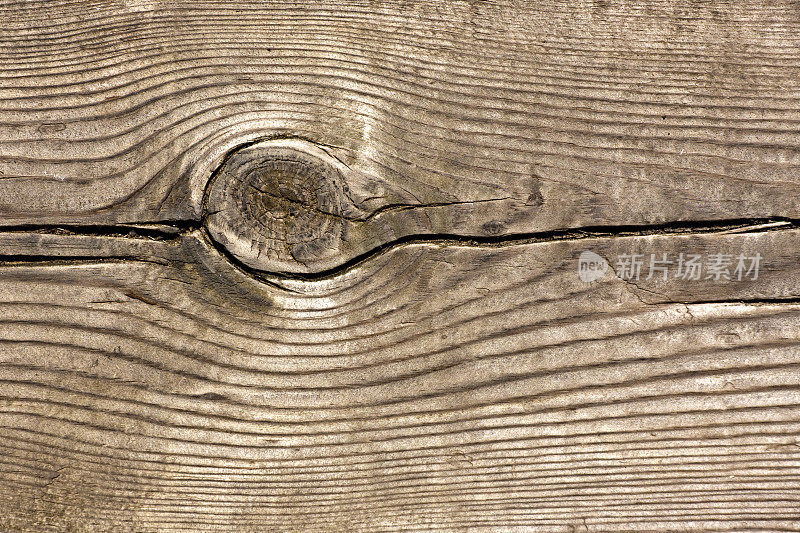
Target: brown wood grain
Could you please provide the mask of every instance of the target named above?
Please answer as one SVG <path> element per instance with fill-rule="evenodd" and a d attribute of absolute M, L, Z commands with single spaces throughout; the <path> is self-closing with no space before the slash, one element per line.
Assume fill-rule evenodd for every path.
<path fill-rule="evenodd" d="M 795 1 L 544 0 L 312 1 L 0 0 L 0 532 L 333 531 L 597 532 L 602 531 L 800 531 L 800 8 Z M 674 261 L 689 254 L 702 257 L 705 270 L 696 280 L 680 277 Z M 578 272 L 585 251 L 605 273 L 587 283 Z M 665 256 L 673 262 L 665 274 L 648 275 L 649 260 Z M 721 279 L 707 268 L 714 255 L 731 262 Z M 756 272 L 734 272 L 737 258 L 760 260 Z M 644 261 L 638 278 L 625 272 L 623 257 Z"/>
<path fill-rule="evenodd" d="M 3 527 L 25 531 L 312 530 L 354 531 L 525 527 L 532 531 L 591 530 L 794 530 L 800 525 L 798 462 L 798 364 L 800 231 L 790 230 L 755 233 L 620 237 L 486 247 L 427 244 L 399 246 L 339 276 L 314 281 L 282 280 L 269 286 L 232 266 L 198 232 L 163 241 L 113 237 L 48 236 L 68 248 L 98 251 L 72 263 L 7 261 L 0 269 L 0 364 Z M 609 272 L 600 280 L 586 284 L 578 278 L 578 255 L 588 249 L 610 259 L 632 252 L 763 254 L 759 279 L 728 282 L 655 278 L 634 283 Z M 5 250 L 33 257 L 59 246 L 21 234 L 2 243 Z"/>
<path fill-rule="evenodd" d="M 798 8 L 792 1 L 696 2 L 629 1 L 545 2 L 233 2 L 83 1 L 3 2 L 0 6 L 0 223 L 108 223 L 198 219 L 204 182 L 229 150 L 256 139 L 285 136 L 301 137 L 326 148 L 362 178 L 374 210 L 400 195 L 417 204 L 482 201 L 487 203 L 463 215 L 456 206 L 443 209 L 452 232 L 482 236 L 592 225 L 647 224 L 668 221 L 798 216 L 799 121 Z"/>

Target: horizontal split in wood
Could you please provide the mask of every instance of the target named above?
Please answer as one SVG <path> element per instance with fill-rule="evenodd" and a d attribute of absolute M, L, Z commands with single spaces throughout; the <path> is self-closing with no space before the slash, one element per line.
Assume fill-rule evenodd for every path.
<path fill-rule="evenodd" d="M 63 265 L 109 261 L 142 261 L 159 263 L 212 264 L 217 271 L 229 273 L 236 271 L 253 279 L 278 287 L 299 289 L 346 276 L 355 276 L 407 248 L 438 250 L 467 250 L 492 257 L 505 251 L 530 254 L 530 260 L 540 266 L 544 260 L 538 255 L 550 256 L 552 250 L 588 250 L 601 254 L 625 254 L 626 247 L 648 261 L 651 254 L 662 255 L 725 253 L 732 256 L 746 252 L 763 255 L 765 274 L 753 284 L 745 283 L 740 286 L 761 286 L 770 282 L 763 278 L 783 269 L 782 278 L 800 270 L 800 256 L 789 249 L 799 231 L 797 221 L 737 220 L 720 223 L 670 224 L 643 227 L 593 228 L 501 237 L 482 237 L 451 235 L 427 235 L 411 236 L 388 243 L 329 270 L 311 274 L 288 272 L 269 272 L 253 268 L 241 262 L 209 235 L 202 226 L 188 225 L 161 230 L 148 228 L 146 232 L 123 234 L 115 228 L 72 227 L 68 229 L 41 227 L 34 231 L 28 227 L 0 233 L 0 267 L 22 264 Z M 705 280 L 686 282 L 671 280 L 668 287 L 682 286 L 683 297 L 669 296 L 665 301 L 704 301 L 701 295 L 708 287 Z M 800 292 L 759 296 L 754 292 L 748 296 L 720 297 L 714 301 L 779 301 L 799 296 Z M 578 262 L 576 258 L 554 258 L 550 268 L 567 270 L 566 261 Z M 726 286 L 717 284 L 714 293 L 725 294 Z M 609 261 L 610 273 L 619 268 Z M 647 298 L 646 289 L 638 292 Z M 797 263 L 790 259 L 797 255 Z M 692 289 L 700 290 L 693 296 Z M 656 280 L 645 283 L 651 286 Z"/>
<path fill-rule="evenodd" d="M 222 254 L 243 269 L 258 277 L 266 276 L 279 278 L 312 280 L 332 277 L 353 269 L 362 263 L 397 247 L 414 244 L 426 244 L 489 247 L 552 242 L 648 236 L 678 236 L 712 234 L 743 234 L 793 230 L 800 227 L 800 220 L 777 219 L 721 220 L 639 226 L 602 226 L 490 237 L 484 236 L 427 234 L 409 235 L 380 245 L 329 269 L 316 272 L 271 271 L 257 268 L 242 262 L 225 247 L 210 238 L 211 244 Z M 115 250 L 119 259 L 134 259 L 148 246 L 134 241 L 178 241 L 188 235 L 205 231 L 201 222 L 180 222 L 173 225 L 163 224 L 118 226 L 30 225 L 0 228 L 0 262 L 45 261 L 49 259 L 72 260 L 112 258 L 110 250 Z"/>

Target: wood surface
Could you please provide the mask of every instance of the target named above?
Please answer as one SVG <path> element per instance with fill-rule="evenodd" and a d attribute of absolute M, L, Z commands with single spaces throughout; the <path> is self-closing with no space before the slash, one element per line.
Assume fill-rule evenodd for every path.
<path fill-rule="evenodd" d="M 0 0 L 0 532 L 372 531 L 800 531 L 800 5 L 792 1 L 471 0 L 304 2 L 107 0 Z M 633 255 L 760 257 L 758 275 L 722 277 L 627 276 L 618 258 Z M 582 253 L 594 253 L 607 270 L 593 282 L 580 279 Z"/>
<path fill-rule="evenodd" d="M 50 223 L 107 223 L 197 219 L 203 182 L 229 150 L 255 139 L 282 136 L 300 137 L 326 147 L 349 167 L 366 175 L 374 210 L 401 193 L 419 204 L 480 200 L 487 203 L 456 224 L 473 233 L 497 218 L 506 233 L 592 225 L 660 223 L 664 221 L 798 215 L 800 72 L 798 41 L 800 14 L 796 2 L 755 0 L 732 3 L 724 1 L 504 1 L 193 2 L 53 0 L 30 2 L 3 0 L 0 43 L 0 209 L 3 224 Z M 514 218 L 491 204 L 501 199 L 525 206 L 530 196 L 541 209 L 524 209 Z"/>

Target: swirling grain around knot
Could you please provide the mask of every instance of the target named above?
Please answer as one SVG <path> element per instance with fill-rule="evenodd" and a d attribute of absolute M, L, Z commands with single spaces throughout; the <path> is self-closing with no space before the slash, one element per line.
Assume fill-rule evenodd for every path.
<path fill-rule="evenodd" d="M 313 268 L 314 263 L 338 256 L 347 230 L 345 216 L 348 207 L 341 173 L 320 151 L 301 141 L 278 140 L 262 142 L 234 151 L 222 165 L 208 185 L 206 203 L 206 224 L 212 238 L 245 265 L 259 270 L 301 272 Z"/>

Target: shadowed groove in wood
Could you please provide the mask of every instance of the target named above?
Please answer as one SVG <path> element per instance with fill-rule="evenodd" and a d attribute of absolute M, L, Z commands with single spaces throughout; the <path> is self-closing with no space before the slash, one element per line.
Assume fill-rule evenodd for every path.
<path fill-rule="evenodd" d="M 796 229 L 800 220 L 781 218 L 745 219 L 714 221 L 676 222 L 643 226 L 600 226 L 488 237 L 470 235 L 410 234 L 378 244 L 373 248 L 353 257 L 341 256 L 339 265 L 314 272 L 296 272 L 298 264 L 289 264 L 289 272 L 253 268 L 211 237 L 209 243 L 235 264 L 259 279 L 264 280 L 279 278 L 313 280 L 334 277 L 397 247 L 419 243 L 484 247 L 616 237 L 685 235 L 710 233 L 731 234 L 753 233 Z M 77 261 L 101 258 L 106 261 L 115 258 L 104 251 L 110 248 L 130 255 L 117 257 L 135 259 L 140 249 L 128 246 L 124 240 L 103 238 L 114 237 L 159 240 L 177 240 L 197 231 L 204 227 L 199 223 L 171 221 L 171 223 L 112 226 L 94 225 L 62 225 L 52 226 L 31 224 L 3 228 L 0 232 L 0 243 L 6 251 L 0 255 L 0 263 L 38 262 L 50 260 Z M 258 226 L 240 219 L 237 206 L 229 215 L 226 223 L 246 228 L 239 237 L 233 234 L 233 239 L 239 241 L 249 262 L 262 265 L 266 268 L 276 267 L 276 263 L 262 262 L 259 251 L 253 252 L 252 248 L 260 239 Z M 83 248 L 87 255 L 68 257 L 56 250 L 68 246 L 67 236 L 75 237 L 71 249 Z M 350 218 L 351 222 L 368 223 L 376 211 L 361 218 Z M 357 237 L 352 245 L 357 250 L 369 241 L 359 242 Z M 408 204 L 401 209 L 425 208 L 430 206 Z"/>

